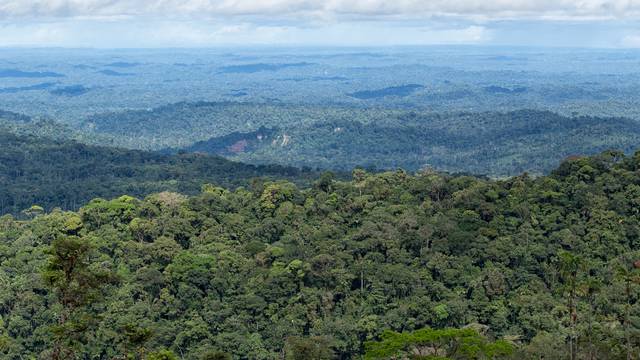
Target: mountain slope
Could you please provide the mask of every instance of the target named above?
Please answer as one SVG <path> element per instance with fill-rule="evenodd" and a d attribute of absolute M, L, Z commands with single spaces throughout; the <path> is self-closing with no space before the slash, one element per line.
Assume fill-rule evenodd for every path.
<path fill-rule="evenodd" d="M 549 111 L 529 110 L 502 112 L 433 113 L 425 110 L 386 110 L 374 108 L 367 109 L 329 106 L 321 108 L 303 106 L 200 102 L 172 104 L 148 111 L 130 111 L 94 115 L 86 120 L 82 137 L 90 142 L 95 135 L 107 138 L 115 144 L 128 148 L 157 149 L 173 148 L 221 155 L 231 159 L 258 164 L 274 163 L 341 170 L 349 170 L 356 166 L 384 169 L 404 168 L 410 170 L 431 166 L 444 171 L 483 174 L 499 177 L 514 175 L 524 172 L 544 174 L 556 167 L 559 160 L 574 154 L 589 155 L 613 148 L 629 152 L 640 142 L 640 122 L 631 119 L 578 116 L 563 116 Z M 266 137 L 256 137 L 270 128 Z"/>
<path fill-rule="evenodd" d="M 0 130 L 0 187 L 0 213 L 16 213 L 34 204 L 43 206 L 47 209 L 54 207 L 72 209 L 96 197 L 112 197 L 124 194 L 143 196 L 150 193 L 168 190 L 190 193 L 198 192 L 203 183 L 213 183 L 232 187 L 249 184 L 251 178 L 266 176 L 303 181 L 304 173 L 296 168 L 277 166 L 253 166 L 230 161 L 220 157 L 197 154 L 164 155 L 157 153 L 87 145 L 67 140 L 53 140 L 32 136 L 15 135 L 5 130 Z"/>
<path fill-rule="evenodd" d="M 252 133 L 247 133 L 244 140 L 235 136 L 236 141 L 251 141 L 254 146 L 232 153 L 220 150 L 220 144 L 224 144 L 224 138 L 215 138 L 186 147 L 185 151 L 197 151 L 223 155 L 233 159 L 253 163 L 275 163 L 345 170 L 358 166 L 386 169 L 404 168 L 410 170 L 416 170 L 428 166 L 444 171 L 483 174 L 500 177 L 527 172 L 538 174 L 546 173 L 556 167 L 560 160 L 570 155 L 589 155 L 613 148 L 629 152 L 640 142 L 640 122 L 623 118 L 566 117 L 550 112 L 524 110 L 506 113 L 473 113 L 444 116 L 406 112 L 382 121 L 367 123 L 347 120 L 308 124 L 280 130 L 270 134 L 270 141 L 256 141 Z"/>
<path fill-rule="evenodd" d="M 145 110 L 131 110 L 96 114 L 85 118 L 82 128 L 90 136 L 97 134 L 112 136 L 115 145 L 138 149 L 158 150 L 170 147 L 188 146 L 196 142 L 227 135 L 236 132 L 252 132 L 262 127 L 271 128 L 286 128 L 327 121 L 349 119 L 363 121 L 379 121 L 393 111 L 366 111 L 359 114 L 348 108 L 319 107 L 275 104 L 262 104 L 227 102 L 182 102 Z"/>

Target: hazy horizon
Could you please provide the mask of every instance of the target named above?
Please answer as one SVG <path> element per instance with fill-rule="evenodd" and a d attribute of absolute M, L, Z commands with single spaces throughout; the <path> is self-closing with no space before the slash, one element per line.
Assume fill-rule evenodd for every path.
<path fill-rule="evenodd" d="M 234 1 L 226 0 L 146 0 L 140 1 L 104 0 L 1 0 L 0 5 L 0 47 L 133 48 L 196 48 L 242 46 L 406 46 L 459 45 L 605 48 L 640 48 L 640 6 L 637 2 L 617 0 L 559 1 L 489 1 L 480 3 L 470 0 L 452 2 L 403 0 L 390 3 L 378 0 L 325 1 L 307 0 Z"/>

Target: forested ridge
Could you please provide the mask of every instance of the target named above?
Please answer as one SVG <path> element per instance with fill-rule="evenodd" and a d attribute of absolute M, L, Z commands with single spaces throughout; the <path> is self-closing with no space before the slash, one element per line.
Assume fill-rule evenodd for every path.
<path fill-rule="evenodd" d="M 49 138 L 73 140 L 90 145 L 113 146 L 131 149 L 159 151 L 166 154 L 177 154 L 181 152 L 196 152 L 222 156 L 228 159 L 254 165 L 280 165 L 347 172 L 356 167 L 381 170 L 405 169 L 413 172 L 427 166 L 446 172 L 479 174 L 494 177 L 506 177 L 526 172 L 542 176 L 557 167 L 561 159 L 574 155 L 593 155 L 611 148 L 631 153 L 640 141 L 640 122 L 632 118 L 588 116 L 564 116 L 554 112 L 528 109 L 505 112 L 459 112 L 437 113 L 422 109 L 389 109 L 330 106 L 323 107 L 273 103 L 268 104 L 200 101 L 171 104 L 152 109 L 101 113 L 88 116 L 81 125 L 63 124 L 51 119 L 30 118 L 14 113 L 0 112 L 0 128 L 19 135 L 30 134 Z"/>
<path fill-rule="evenodd" d="M 30 220 L 17 220 L 8 214 L 0 219 L 0 354 L 7 359 L 43 358 L 58 359 L 403 359 L 627 359 L 640 357 L 640 153 L 630 156 L 610 150 L 595 157 L 570 157 L 548 176 L 534 178 L 524 175 L 498 181 L 467 176 L 453 176 L 428 170 L 413 174 L 397 171 L 374 174 L 356 169 L 350 181 L 339 181 L 326 172 L 306 188 L 287 181 L 258 181 L 233 190 L 207 184 L 193 197 L 165 191 L 140 200 L 126 195 L 112 200 L 93 199 L 77 212 L 56 210 L 45 214 L 38 207 L 24 213 Z"/>
<path fill-rule="evenodd" d="M 198 193 L 202 183 L 212 182 L 232 188 L 247 184 L 256 177 L 286 178 L 299 183 L 307 181 L 314 173 L 295 168 L 275 165 L 261 166 L 249 165 L 230 161 L 220 157 L 200 154 L 185 154 L 165 155 L 157 153 L 82 144 L 71 140 L 64 140 L 59 128 L 49 121 L 28 122 L 26 126 L 0 128 L 0 214 L 17 213 L 35 204 L 49 210 L 55 207 L 66 209 L 75 209 L 95 197 L 114 197 L 124 194 L 142 196 L 161 191 L 177 191 L 188 194 Z M 40 136 L 32 136 L 33 133 L 58 137 L 60 139 L 50 139 Z"/>
<path fill-rule="evenodd" d="M 82 140 L 97 142 L 92 137 L 97 135 L 110 140 L 107 144 L 142 149 L 173 149 L 222 155 L 230 159 L 257 164 L 276 164 L 346 171 L 359 167 L 389 170 L 401 168 L 413 171 L 430 166 L 442 171 L 481 174 L 496 177 L 513 176 L 526 171 L 538 175 L 545 174 L 557 167 L 561 159 L 574 154 L 596 154 L 608 149 L 619 149 L 626 152 L 633 151 L 640 142 L 640 123 L 631 117 L 564 116 L 554 112 L 531 109 L 523 109 L 504 112 L 435 112 L 418 108 L 398 109 L 362 108 L 342 106 L 310 106 L 272 103 L 268 104 L 221 102 L 182 102 L 147 110 L 135 110 L 97 114 L 87 118 L 78 137 Z"/>

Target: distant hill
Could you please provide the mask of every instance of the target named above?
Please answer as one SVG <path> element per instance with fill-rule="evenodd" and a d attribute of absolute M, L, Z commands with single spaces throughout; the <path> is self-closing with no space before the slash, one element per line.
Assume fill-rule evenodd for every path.
<path fill-rule="evenodd" d="M 157 150 L 172 147 L 180 147 L 189 146 L 196 142 L 227 135 L 236 132 L 251 132 L 263 127 L 271 128 L 275 127 L 282 128 L 326 121 L 333 119 L 354 119 L 354 114 L 352 109 L 281 105 L 228 102 L 182 102 L 145 110 L 131 110 L 98 114 L 86 118 L 82 127 L 84 131 L 111 136 L 115 145 L 130 148 Z M 362 120 L 385 117 L 386 111 L 378 111 L 376 115 L 371 112 L 363 113 L 363 118 L 356 115 L 355 119 Z"/>
<path fill-rule="evenodd" d="M 70 96 L 70 97 L 83 95 L 92 89 L 86 87 L 82 85 L 69 85 L 71 86 L 66 86 L 53 89 L 49 91 L 52 95 L 65 96 Z"/>
<path fill-rule="evenodd" d="M 31 121 L 31 118 L 28 116 L 10 111 L 0 110 L 0 121 L 5 121 L 23 123 Z"/>
<path fill-rule="evenodd" d="M 109 69 L 104 70 L 98 71 L 98 73 L 108 76 L 122 77 L 125 76 L 131 76 L 134 74 L 130 73 L 125 73 L 116 71 Z"/>
<path fill-rule="evenodd" d="M 24 71 L 16 69 L 0 69 L 0 78 L 35 78 L 58 77 L 65 77 L 65 75 L 59 73 L 47 71 L 43 72 L 38 72 Z"/>
<path fill-rule="evenodd" d="M 507 112 L 474 112 L 437 114 L 422 110 L 394 110 L 335 107 L 318 108 L 306 106 L 200 102 L 173 104 L 150 110 L 141 110 L 102 114 L 89 117 L 83 126 L 88 136 L 108 136 L 118 146 L 148 149 L 181 148 L 186 151 L 218 154 L 232 159 L 256 164 L 277 163 L 286 165 L 316 167 L 347 171 L 356 166 L 380 169 L 404 168 L 412 171 L 428 166 L 444 171 L 483 174 L 499 177 L 528 172 L 538 174 L 546 173 L 556 166 L 559 159 L 576 154 L 593 154 L 612 148 L 630 151 L 640 142 L 640 123 L 629 118 L 579 117 L 563 116 L 552 112 L 536 110 L 523 110 Z M 272 129 L 268 141 L 257 141 L 257 130 Z"/>
<path fill-rule="evenodd" d="M 276 71 L 281 70 L 286 68 L 297 67 L 303 67 L 308 66 L 313 64 L 305 62 L 298 62 L 296 63 L 262 63 L 246 64 L 223 66 L 218 70 L 222 73 L 228 73 L 232 74 L 234 73 L 243 74 L 260 72 L 269 71 Z"/>
<path fill-rule="evenodd" d="M 168 190 L 196 194 L 204 183 L 235 187 L 250 184 L 250 179 L 260 177 L 285 178 L 299 182 L 304 182 L 305 173 L 295 168 L 279 166 L 256 166 L 233 162 L 217 156 L 194 154 L 165 155 L 157 153 L 86 145 L 66 140 L 51 140 L 33 136 L 18 136 L 0 128 L 0 213 L 17 213 L 34 204 L 50 209 L 54 207 L 73 209 L 96 197 L 110 198 L 126 194 L 137 196 Z"/>
<path fill-rule="evenodd" d="M 45 83 L 41 83 L 33 85 L 14 87 L 10 87 L 0 88 L 0 94 L 3 93 L 8 94 L 17 93 L 25 91 L 46 90 L 56 85 L 56 83 L 51 82 L 47 82 Z"/>
<path fill-rule="evenodd" d="M 141 65 L 140 63 L 129 62 L 117 61 L 119 62 L 114 62 L 107 64 L 106 65 L 106 66 L 113 67 L 124 68 L 128 68 L 135 67 Z"/>
<path fill-rule="evenodd" d="M 524 110 L 505 113 L 473 113 L 445 116 L 422 114 L 407 112 L 383 122 L 367 123 L 346 120 L 312 124 L 284 129 L 273 135 L 274 141 L 264 142 L 254 151 L 240 152 L 231 158 L 247 162 L 262 163 L 285 163 L 297 166 L 309 166 L 346 170 L 359 166 L 381 169 L 401 168 L 415 170 L 425 167 L 433 167 L 440 170 L 478 174 L 500 177 L 528 172 L 536 174 L 547 173 L 558 165 L 558 161 L 570 155 L 594 154 L 610 149 L 619 149 L 630 153 L 640 142 L 640 122 L 624 118 L 566 117 L 551 112 Z"/>
<path fill-rule="evenodd" d="M 246 133 L 240 132 L 236 132 L 220 137 L 198 142 L 182 150 L 189 152 L 200 152 L 225 156 L 233 156 L 242 153 L 255 151 L 265 144 L 270 143 L 276 140 L 275 134 L 277 133 L 277 130 L 262 127 L 255 131 Z"/>
<path fill-rule="evenodd" d="M 416 91 L 424 88 L 424 86 L 416 84 L 407 84 L 407 85 L 388 87 L 381 89 L 371 90 L 367 90 L 359 91 L 348 94 L 348 96 L 362 100 L 378 99 L 383 97 L 390 96 L 405 97 L 410 95 Z"/>
<path fill-rule="evenodd" d="M 492 85 L 490 86 L 484 87 L 484 91 L 491 94 L 516 94 L 525 93 L 528 89 L 525 87 L 505 88 L 507 87 Z"/>

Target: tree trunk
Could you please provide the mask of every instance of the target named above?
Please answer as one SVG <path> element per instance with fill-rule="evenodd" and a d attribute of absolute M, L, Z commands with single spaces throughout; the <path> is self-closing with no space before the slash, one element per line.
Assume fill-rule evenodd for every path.
<path fill-rule="evenodd" d="M 571 290 L 569 301 L 570 323 L 570 360 L 576 360 L 577 340 L 575 334 L 576 325 L 576 321 L 577 317 L 575 309 L 575 303 L 574 299 L 575 295 L 575 280 L 574 278 Z"/>
<path fill-rule="evenodd" d="M 630 315 L 630 281 L 628 278 L 626 282 L 626 287 L 625 292 L 626 290 L 627 303 L 625 307 L 625 320 L 624 322 L 625 336 L 627 355 L 627 360 L 632 360 L 632 351 L 629 331 Z"/>

